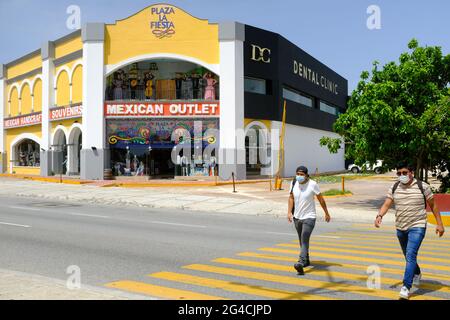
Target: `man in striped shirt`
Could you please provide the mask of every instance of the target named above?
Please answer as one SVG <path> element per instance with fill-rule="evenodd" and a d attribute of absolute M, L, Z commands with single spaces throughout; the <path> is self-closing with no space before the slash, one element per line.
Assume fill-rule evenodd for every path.
<path fill-rule="evenodd" d="M 409 299 L 410 290 L 413 284 L 419 285 L 421 277 L 421 272 L 417 260 L 418 251 L 425 236 L 427 223 L 426 203 L 430 206 L 437 221 L 436 234 L 442 237 L 444 233 L 444 229 L 439 210 L 435 204 L 430 186 L 414 178 L 414 171 L 413 167 L 405 163 L 400 163 L 397 167 L 397 171 L 398 181 L 389 190 L 386 201 L 381 208 L 375 220 L 375 225 L 378 229 L 382 222 L 383 217 L 394 202 L 396 211 L 395 219 L 396 223 L 397 235 L 404 255 L 406 259 L 406 265 L 403 282 L 403 286 L 400 292 L 400 299 Z"/>

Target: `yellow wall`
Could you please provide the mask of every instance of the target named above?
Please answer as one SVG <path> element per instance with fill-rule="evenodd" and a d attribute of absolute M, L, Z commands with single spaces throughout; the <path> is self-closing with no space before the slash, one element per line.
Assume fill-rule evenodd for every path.
<path fill-rule="evenodd" d="M 170 6 L 174 8 L 175 12 L 174 14 L 167 15 L 168 20 L 173 21 L 176 33 L 169 38 L 165 38 L 159 39 L 153 34 L 150 25 L 151 21 L 157 21 L 159 16 L 151 14 L 151 7 L 165 7 L 169 5 L 156 5 L 147 8 L 126 19 L 118 21 L 113 25 L 107 25 L 105 32 L 105 65 L 116 64 L 127 59 L 144 54 L 159 53 L 171 53 L 194 57 L 210 64 L 219 64 L 219 51 L 218 28 L 217 24 L 210 25 L 207 20 L 201 20 L 196 18 L 176 7 Z"/>
<path fill-rule="evenodd" d="M 7 79 L 10 79 L 21 75 L 34 70 L 42 67 L 42 62 L 40 53 L 18 64 L 11 66 L 7 68 Z"/>
<path fill-rule="evenodd" d="M 26 84 L 22 87 L 21 96 L 20 94 L 21 102 L 21 113 L 22 115 L 29 114 L 32 112 L 32 107 L 31 90 L 29 85 L 27 84 Z"/>
<path fill-rule="evenodd" d="M 34 100 L 34 112 L 41 112 L 42 110 L 42 81 L 39 79 L 35 82 L 33 90 Z"/>
<path fill-rule="evenodd" d="M 77 66 L 73 73 L 72 78 L 72 103 L 81 103 L 82 101 L 82 76 L 83 68 L 80 64 L 79 66 Z"/>
<path fill-rule="evenodd" d="M 81 36 L 62 43 L 55 46 L 55 58 L 57 59 L 65 56 L 72 53 L 81 50 L 83 47 Z"/>
<path fill-rule="evenodd" d="M 19 114 L 19 93 L 17 89 L 18 88 L 13 88 L 9 99 L 10 103 L 10 115 L 11 117 L 18 116 Z"/>
<path fill-rule="evenodd" d="M 69 77 L 68 73 L 66 71 L 62 71 L 59 75 L 57 81 L 57 106 L 65 106 L 69 105 L 70 99 L 70 94 Z"/>
<path fill-rule="evenodd" d="M 5 150 L 7 153 L 7 162 L 8 172 L 9 170 L 9 166 L 11 159 L 12 161 L 12 156 L 10 153 L 11 143 L 12 145 L 13 140 L 21 134 L 26 133 L 32 134 L 36 136 L 40 139 L 42 138 L 41 125 L 34 125 L 36 126 L 31 126 L 12 129 L 5 130 L 6 139 L 5 144 Z"/>
<path fill-rule="evenodd" d="M 53 134 L 55 133 L 56 129 L 57 126 L 61 125 L 66 128 L 68 132 L 73 124 L 77 121 L 77 123 L 82 124 L 82 118 L 74 118 L 76 119 L 72 119 L 57 121 L 55 121 L 51 123 L 52 133 Z"/>

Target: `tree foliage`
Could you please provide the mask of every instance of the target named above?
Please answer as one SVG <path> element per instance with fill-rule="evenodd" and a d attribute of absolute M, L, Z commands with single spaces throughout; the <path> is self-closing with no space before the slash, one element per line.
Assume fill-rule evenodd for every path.
<path fill-rule="evenodd" d="M 367 71 L 362 72 L 360 81 L 350 97 L 346 113 L 340 115 L 334 126 L 335 130 L 343 139 L 321 138 L 321 146 L 327 146 L 331 153 L 336 153 L 342 143 L 346 143 L 346 159 L 354 159 L 357 164 L 361 165 L 367 161 L 373 164 L 379 159 L 389 168 L 395 168 L 396 163 L 403 160 L 413 163 L 423 179 L 423 169 L 433 169 L 437 167 L 450 169 L 450 55 L 444 56 L 440 47 L 420 47 L 416 39 L 412 39 L 408 46 L 409 50 L 401 55 L 398 62 L 389 62 L 381 68 L 375 60 L 371 74 Z"/>

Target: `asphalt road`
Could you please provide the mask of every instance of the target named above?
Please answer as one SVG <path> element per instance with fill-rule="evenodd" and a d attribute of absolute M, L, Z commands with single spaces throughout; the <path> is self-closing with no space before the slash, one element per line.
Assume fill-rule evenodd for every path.
<path fill-rule="evenodd" d="M 316 276 L 313 271 L 304 278 L 299 278 L 292 267 L 296 254 L 296 234 L 293 226 L 284 219 L 272 217 L 165 210 L 156 210 L 122 207 L 93 206 L 81 203 L 72 203 L 20 198 L 0 198 L 0 268 L 45 276 L 64 280 L 68 279 L 67 268 L 74 265 L 80 267 L 82 284 L 104 287 L 113 283 L 115 288 L 158 296 L 158 292 L 149 287 L 136 289 L 135 283 L 145 283 L 164 288 L 176 289 L 224 298 L 240 299 L 302 298 L 301 293 L 317 297 L 348 299 L 366 299 L 391 298 L 388 292 L 397 295 L 399 289 L 382 285 L 386 295 L 365 294 L 366 284 L 364 280 L 367 276 L 364 267 L 358 271 L 361 279 L 335 279 L 333 264 L 325 265 L 333 259 L 324 254 L 311 257 L 324 265 Z M 332 242 L 341 237 L 335 233 L 355 232 L 351 224 L 334 221 L 329 224 L 318 220 L 314 234 L 316 241 Z M 268 266 L 269 270 L 254 269 L 253 265 L 241 265 L 237 270 L 235 259 L 261 263 L 284 264 L 280 267 Z M 265 257 L 242 258 L 239 253 L 257 253 L 286 255 L 285 259 L 275 258 L 271 262 Z M 441 298 L 449 298 L 447 282 L 433 283 L 447 288 L 442 292 L 422 291 Z M 450 281 L 450 259 L 443 262 L 444 281 Z M 394 252 L 401 254 L 396 243 L 392 237 L 385 242 Z M 337 276 L 353 275 L 355 271 L 345 266 Z M 377 235 L 389 237 L 393 235 L 393 229 L 388 229 Z M 211 261 L 219 258 L 231 259 L 223 264 Z M 347 258 L 336 258 L 339 262 L 362 263 L 354 260 L 349 262 Z M 402 275 L 394 273 L 388 277 L 400 280 Z M 400 263 L 394 268 L 400 273 L 403 268 Z M 298 279 L 308 279 L 304 286 Z M 286 253 L 278 244 L 285 244 Z M 208 269 L 209 266 L 229 269 Z M 328 286 L 334 283 L 339 285 L 335 288 Z M 342 251 L 332 249 L 330 254 Z M 357 286 L 356 293 L 351 286 Z M 362 251 L 360 257 L 366 256 Z M 370 236 L 367 240 L 370 245 Z"/>

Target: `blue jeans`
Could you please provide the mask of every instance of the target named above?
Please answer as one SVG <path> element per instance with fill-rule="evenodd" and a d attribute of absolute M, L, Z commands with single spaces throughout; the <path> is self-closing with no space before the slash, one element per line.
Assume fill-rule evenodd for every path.
<path fill-rule="evenodd" d="M 417 263 L 417 257 L 419 249 L 424 238 L 426 233 L 426 228 L 420 227 L 416 227 L 405 231 L 397 230 L 397 236 L 399 240 L 403 253 L 406 259 L 406 265 L 403 282 L 403 285 L 409 289 L 411 289 L 413 282 L 413 277 L 421 273 L 420 267 Z"/>

